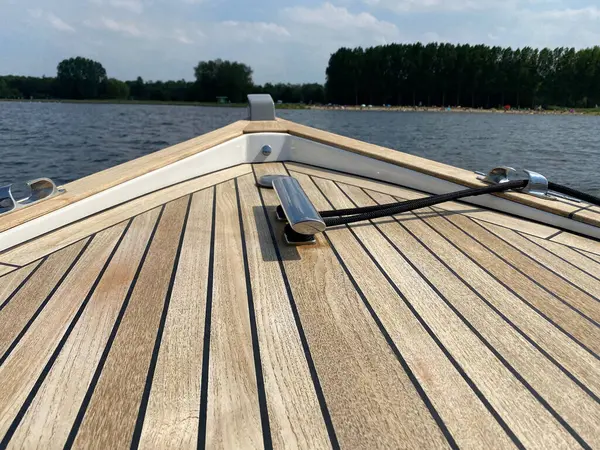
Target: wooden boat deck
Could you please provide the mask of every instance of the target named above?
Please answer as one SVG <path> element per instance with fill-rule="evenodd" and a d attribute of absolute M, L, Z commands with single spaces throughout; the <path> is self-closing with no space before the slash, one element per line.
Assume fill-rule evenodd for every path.
<path fill-rule="evenodd" d="M 300 182 L 318 210 L 344 208 L 421 197 L 420 192 L 300 164 L 240 165 L 160 190 L 58 230 L 0 254 L 0 448 L 295 448 L 381 448 L 600 448 L 600 243 L 543 225 L 459 203 L 450 203 L 372 222 L 334 228 L 319 236 L 315 246 L 290 247 L 281 243 L 282 225 L 272 219 L 277 200 L 273 190 L 257 190 L 254 178 L 266 173 L 292 173 Z"/>

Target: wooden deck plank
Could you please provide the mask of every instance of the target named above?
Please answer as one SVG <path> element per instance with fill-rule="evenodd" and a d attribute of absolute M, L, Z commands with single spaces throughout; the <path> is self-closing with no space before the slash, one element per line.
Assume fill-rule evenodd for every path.
<path fill-rule="evenodd" d="M 522 236 L 514 231 L 497 227 L 491 224 L 480 224 L 486 229 L 525 253 L 533 259 L 551 271 L 563 277 L 586 292 L 592 294 L 600 295 L 600 279 L 595 278 L 580 269 L 575 265 L 569 264 L 554 254 Z M 591 302 L 600 303 L 597 299 L 591 298 L 587 295 L 586 303 Z M 551 283 L 546 287 L 556 288 L 555 283 Z M 571 299 L 570 294 L 566 293 L 564 298 Z M 539 276 L 535 274 L 537 280 L 542 281 Z M 555 292 L 559 293 L 558 288 Z M 596 275 L 600 275 L 597 271 Z"/>
<path fill-rule="evenodd" d="M 478 396 L 484 396 L 478 389 L 477 395 L 469 384 L 487 377 L 485 367 L 502 378 L 502 370 L 493 371 L 494 361 L 488 366 L 485 349 L 464 325 L 456 323 L 458 318 L 442 304 L 436 293 L 400 258 L 395 250 L 374 227 L 357 224 L 351 227 L 356 239 L 346 227 L 327 231 L 328 236 L 346 264 L 409 365 L 460 448 L 473 446 L 474 441 L 481 448 L 511 448 L 515 445 Z M 336 209 L 355 207 L 331 180 L 315 179 L 316 184 Z M 299 180 L 314 204 L 321 208 L 330 208 L 307 176 L 291 172 Z M 524 425 L 517 421 L 518 414 L 511 416 L 510 406 L 503 409 L 500 393 L 494 390 L 486 395 L 504 415 L 509 415 L 519 427 Z M 381 268 L 402 293 L 406 301 L 395 292 L 393 286 L 373 262 L 360 244 L 359 239 L 377 261 Z M 425 322 L 435 337 L 446 344 L 439 347 L 415 314 Z M 457 369 L 448 358 L 448 354 L 458 355 Z M 459 370 L 474 375 L 465 379 Z M 489 408 L 497 414 L 494 407 Z M 483 357 L 476 357 L 483 352 Z"/>
<path fill-rule="evenodd" d="M 1 264 L 0 262 L 0 277 L 1 277 L 15 271 L 18 267 L 7 265 Z"/>
<path fill-rule="evenodd" d="M 198 439 L 198 425 L 200 402 L 200 377 L 202 362 L 202 343 L 204 332 L 207 282 L 209 277 L 208 268 L 212 222 L 213 188 L 209 188 L 193 195 L 183 243 L 163 334 L 162 342 L 154 375 L 139 446 L 143 448 L 169 449 L 174 448 L 194 448 Z"/>
<path fill-rule="evenodd" d="M 42 261 L 40 260 L 34 262 L 27 266 L 17 270 L 5 276 L 0 279 L 0 310 L 4 307 L 4 303 L 11 297 L 15 295 L 17 291 L 23 284 L 27 283 L 28 279 L 38 267 Z"/>
<path fill-rule="evenodd" d="M 393 352 L 351 281 L 341 267 L 335 255 L 323 237 L 317 235 L 317 245 L 296 248 L 285 245 L 281 237 L 282 226 L 271 217 L 286 271 L 332 420 L 341 447 L 364 448 L 384 447 L 397 448 L 417 447 L 446 448 L 448 442 L 419 395 L 411 380 Z M 271 207 L 279 204 L 275 194 L 272 190 L 263 190 L 264 202 Z M 262 175 L 269 166 L 254 166 L 258 176 Z M 279 174 L 284 168 L 277 166 Z"/>
<path fill-rule="evenodd" d="M 271 121 L 250 121 L 244 129 L 244 134 L 255 133 L 273 132 L 280 133 L 287 133 L 287 127 L 278 121 Z"/>
<path fill-rule="evenodd" d="M 47 260 L 42 263 L 39 269 L 17 293 L 10 300 L 0 311 L 0 323 L 2 323 L 2 333 L 0 333 L 0 356 L 4 353 L 34 315 L 37 310 L 42 306 L 58 283 L 65 277 L 70 267 L 90 239 L 87 238 L 71 246 L 49 256 Z"/>
<path fill-rule="evenodd" d="M 55 231 L 1 254 L 0 259 L 5 262 L 24 265 L 30 262 L 79 240 L 84 237 L 161 205 L 168 202 L 216 184 L 250 172 L 250 165 L 240 165 L 191 180 L 154 192 L 110 209 Z"/>
<path fill-rule="evenodd" d="M 567 232 L 564 232 L 551 239 L 552 241 L 557 242 L 591 253 L 597 257 L 600 257 L 600 241 L 595 240 Z"/>
<path fill-rule="evenodd" d="M 600 207 L 592 205 L 582 210 L 580 210 L 574 213 L 573 216 L 574 219 L 585 223 L 589 223 L 598 222 L 600 219 Z"/>
<path fill-rule="evenodd" d="M 45 377 L 44 367 L 51 361 L 52 356 L 60 346 L 63 336 L 83 303 L 106 262 L 123 234 L 126 224 L 121 224 L 97 234 L 56 291 L 46 306 L 19 341 L 17 345 L 0 368 L 0 435 L 7 439 L 6 434 L 22 407 L 26 406 L 26 400 L 32 390 L 39 388 L 39 377 Z"/>
<path fill-rule="evenodd" d="M 435 230 L 452 242 L 463 252 L 470 257 L 505 286 L 535 307 L 554 322 L 558 324 L 582 343 L 595 352 L 600 353 L 600 329 L 591 322 L 585 319 L 577 312 L 513 268 L 474 239 L 461 228 L 470 224 L 460 221 L 454 222 L 459 217 L 448 217 L 451 222 L 434 213 L 426 213 L 414 211 L 420 217 Z M 459 227 L 452 225 L 458 223 Z"/>
<path fill-rule="evenodd" d="M 444 210 L 462 214 L 483 220 L 513 229 L 544 238 L 553 235 L 557 230 L 549 226 L 535 223 L 505 214 L 476 207 L 477 206 L 456 202 L 447 202 L 439 205 L 439 208 Z M 302 173 L 348 184 L 384 193 L 407 200 L 417 199 L 427 197 L 428 195 L 416 191 L 382 182 L 373 181 L 365 178 L 296 163 L 285 163 L 289 169 Z"/>
<path fill-rule="evenodd" d="M 598 439 L 594 424 L 600 420 L 600 407 L 596 400 L 572 381 L 572 374 L 567 375 L 567 371 L 551 361 L 530 338 L 509 321 L 502 318 L 434 257 L 425 247 L 420 244 L 399 224 L 384 218 L 375 221 L 381 230 L 412 263 L 426 279 L 430 281 L 456 310 L 502 355 L 553 408 L 557 411 L 591 444 L 598 444 Z M 341 184 L 342 189 L 360 206 L 369 206 L 375 203 L 358 188 Z M 402 291 L 407 293 L 414 289 L 414 279 L 419 280 L 418 275 L 399 273 L 394 279 L 404 284 Z M 383 256 L 380 261 L 390 275 L 397 273 L 402 266 L 398 260 L 390 256 Z M 442 329 L 447 327 L 442 317 L 438 317 L 444 310 L 432 304 L 432 322 L 442 319 Z M 358 224 L 356 231 L 369 229 Z M 461 348 L 465 345 L 459 340 L 458 344 Z M 538 443 L 540 437 L 532 436 Z M 466 364 L 467 371 L 473 364 Z M 491 365 L 487 370 L 494 372 Z M 487 372 L 483 367 L 482 374 Z M 525 423 L 519 422 L 519 427 Z"/>
<path fill-rule="evenodd" d="M 314 449 L 331 447 L 325 424 L 295 321 L 266 218 L 253 175 L 249 174 L 238 178 L 238 183 L 248 256 L 259 339 L 270 425 L 274 448 L 307 448 Z"/>
<path fill-rule="evenodd" d="M 586 251 L 583 251 L 582 249 L 581 253 L 596 261 L 600 263 L 600 255 Z"/>
<path fill-rule="evenodd" d="M 561 278 L 542 264 L 515 249 L 515 247 L 504 241 L 477 223 L 464 217 L 454 216 L 447 219 L 484 246 L 498 255 L 505 261 L 515 267 L 521 273 L 527 276 L 537 284 L 553 294 L 553 299 L 556 303 L 556 297 L 567 305 L 580 312 L 592 321 L 596 322 L 596 326 L 600 329 L 600 301 Z M 505 264 L 507 276 L 504 282 L 512 281 L 513 284 L 517 284 L 516 280 L 519 276 Z M 448 231 L 454 227 L 447 227 Z M 500 274 L 500 270 L 494 273 Z M 432 217 L 432 221 L 437 220 Z"/>
<path fill-rule="evenodd" d="M 1 232 L 86 198 L 110 188 L 208 149 L 239 136 L 243 135 L 243 131 L 247 126 L 249 121 L 239 121 L 227 126 L 187 141 L 116 166 L 69 183 L 64 186 L 65 193 L 40 203 L 34 207 L 20 209 L 4 215 L 0 228 Z"/>
<path fill-rule="evenodd" d="M 427 447 L 508 448 L 516 444 L 533 448 L 600 447 L 600 330 L 565 303 L 595 317 L 599 312 L 592 296 L 600 296 L 599 256 L 552 240 L 553 228 L 458 203 L 390 218 L 329 229 L 312 246 L 290 247 L 282 242 L 282 224 L 271 215 L 278 200 L 273 190 L 256 190 L 250 165 L 221 172 L 169 188 L 122 205 L 121 212 L 104 219 L 103 228 L 81 226 L 92 217 L 39 239 L 4 253 L 20 251 L 22 261 L 40 255 L 32 264 L 0 277 L 0 327 L 9 329 L 4 350 L 0 347 L 0 448 L 121 447 L 163 448 L 218 447 L 313 448 Z M 421 198 L 423 193 L 308 166 L 288 163 L 318 209 L 353 206 L 395 201 L 394 197 Z M 286 172 L 283 164 L 254 165 L 257 174 Z M 559 302 L 538 284 L 561 295 Z"/>
<path fill-rule="evenodd" d="M 561 332 L 547 320 L 512 293 L 504 288 L 487 272 L 475 264 L 433 229 L 422 224 L 412 212 L 398 216 L 403 227 L 422 243 L 421 251 L 410 257 L 415 265 L 420 265 L 420 260 L 426 260 L 428 252 L 439 257 L 453 274 L 469 285 L 477 295 L 504 316 L 513 324 L 527 335 L 562 366 L 588 386 L 597 396 L 600 392 L 600 376 L 598 359 L 587 351 L 568 335 Z M 383 218 L 384 223 L 380 224 L 385 233 L 394 236 L 394 241 L 401 239 L 402 235 L 397 232 L 393 222 Z M 366 192 L 379 203 L 386 203 L 390 201 L 390 196 L 371 191 Z M 445 287 L 445 283 L 440 283 L 439 288 Z M 493 328 L 489 332 L 496 332 Z M 426 266 L 420 270 L 426 270 Z"/>
<path fill-rule="evenodd" d="M 549 240 L 526 235 L 522 235 L 522 236 L 552 253 L 574 265 L 589 274 L 596 276 L 600 273 L 600 255 L 597 261 L 588 255 L 592 255 L 574 249 L 563 244 L 556 243 Z"/>
<path fill-rule="evenodd" d="M 9 444 L 9 448 L 63 448 L 101 356 L 146 247 L 159 214 L 159 209 L 154 209 L 135 218 L 91 297 L 90 301 L 50 371 L 43 385 L 27 411 Z"/>
<path fill-rule="evenodd" d="M 122 448 L 130 446 L 141 402 L 161 316 L 177 250 L 180 236 L 189 199 L 184 197 L 166 205 L 147 256 L 132 293 L 118 330 L 105 361 L 101 361 L 101 375 L 96 385 L 91 387 L 91 398 L 82 411 L 84 415 L 80 425 L 75 424 L 73 448 Z"/>
<path fill-rule="evenodd" d="M 215 237 L 210 347 L 205 439 L 206 448 L 261 448 L 263 444 L 263 433 L 259 408 L 259 401 L 254 359 L 242 249 L 241 234 L 234 181 L 230 181 L 216 187 L 216 200 Z"/>

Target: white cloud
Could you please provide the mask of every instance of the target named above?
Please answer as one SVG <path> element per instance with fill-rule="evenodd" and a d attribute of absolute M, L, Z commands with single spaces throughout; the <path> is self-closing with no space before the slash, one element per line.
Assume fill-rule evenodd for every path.
<path fill-rule="evenodd" d="M 28 9 L 28 13 L 33 19 L 40 20 L 44 20 L 48 22 L 53 28 L 59 31 L 73 33 L 75 32 L 75 29 L 70 25 L 52 12 L 46 12 L 38 8 Z"/>
<path fill-rule="evenodd" d="M 110 18 L 102 17 L 97 20 L 88 20 L 84 21 L 84 25 L 90 28 L 99 29 L 103 29 L 108 30 L 122 34 L 135 37 L 139 37 L 144 36 L 142 32 L 136 24 L 124 22 L 120 22 Z"/>
<path fill-rule="evenodd" d="M 194 43 L 187 35 L 184 30 L 180 29 L 176 29 L 174 32 L 174 38 L 179 42 L 188 45 L 190 45 Z"/>
<path fill-rule="evenodd" d="M 258 22 L 241 22 L 228 20 L 222 22 L 213 28 L 213 32 L 218 35 L 223 39 L 238 41 L 242 42 L 247 41 L 253 41 L 261 43 L 266 42 L 271 42 L 272 39 L 286 38 L 291 36 L 289 31 L 284 27 L 274 23 Z"/>
<path fill-rule="evenodd" d="M 55 15 L 51 13 L 47 13 L 47 18 L 51 25 L 56 29 L 60 31 L 71 32 L 75 32 L 75 29 L 60 18 Z"/>
<path fill-rule="evenodd" d="M 301 6 L 286 8 L 283 11 L 284 16 L 293 22 L 307 25 L 336 30 L 346 30 L 355 33 L 356 29 L 367 30 L 391 36 L 397 35 L 398 30 L 396 26 L 389 22 L 379 20 L 368 12 L 361 12 L 353 15 L 346 7 L 339 7 L 327 2 L 316 8 L 310 8 Z"/>

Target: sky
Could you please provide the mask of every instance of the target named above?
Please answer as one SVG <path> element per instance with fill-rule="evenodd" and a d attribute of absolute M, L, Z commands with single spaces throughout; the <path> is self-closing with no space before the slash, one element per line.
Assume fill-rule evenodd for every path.
<path fill-rule="evenodd" d="M 370 46 L 398 42 L 450 42 L 520 47 L 571 46 L 579 48 L 600 44 L 600 0 L 252 0 L 0 0 L 0 74 L 40 75 L 55 76 L 58 61 L 73 56 L 84 56 L 101 62 L 110 77 L 126 80 L 142 76 L 145 80 L 193 79 L 193 68 L 199 61 L 220 58 L 243 62 L 254 68 L 254 82 L 324 82 L 328 57 L 340 47 Z"/>

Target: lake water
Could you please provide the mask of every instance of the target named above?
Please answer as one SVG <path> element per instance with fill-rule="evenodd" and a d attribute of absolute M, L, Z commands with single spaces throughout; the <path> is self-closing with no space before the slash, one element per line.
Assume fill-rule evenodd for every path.
<path fill-rule="evenodd" d="M 447 113 L 325 111 L 303 110 L 278 110 L 278 116 L 290 120 L 467 169 L 486 171 L 494 166 L 506 165 L 538 171 L 553 181 L 600 195 L 600 116 L 559 116 Z M 0 185 L 41 177 L 49 177 L 61 184 L 186 140 L 244 118 L 246 113 L 245 109 L 178 106 L 29 103 L 0 102 Z"/>

